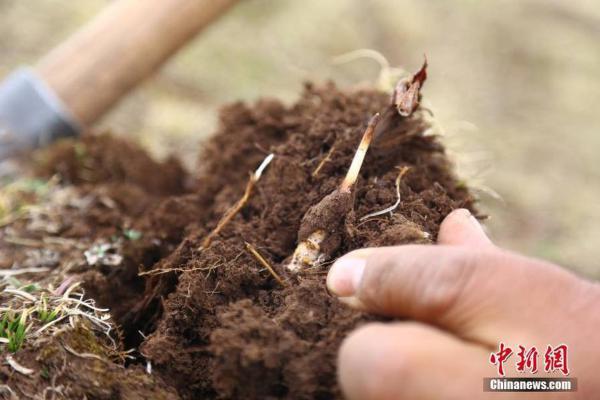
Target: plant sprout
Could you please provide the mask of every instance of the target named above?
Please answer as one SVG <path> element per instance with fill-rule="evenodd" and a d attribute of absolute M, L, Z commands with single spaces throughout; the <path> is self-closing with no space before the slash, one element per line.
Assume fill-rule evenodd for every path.
<path fill-rule="evenodd" d="M 140 239 L 143 236 L 142 232 L 139 231 L 134 229 L 126 229 L 123 231 L 123 235 L 129 240 L 132 241 L 136 241 Z"/>
<path fill-rule="evenodd" d="M 331 252 L 338 247 L 340 242 L 339 231 L 345 216 L 352 207 L 352 190 L 358 178 L 360 170 L 374 134 L 375 129 L 381 116 L 377 113 L 370 119 L 345 177 L 339 187 L 324 198 L 319 203 L 308 210 L 303 219 L 299 234 L 300 241 L 292 256 L 291 262 L 287 265 L 287 269 L 293 272 L 298 272 L 305 268 L 313 266 L 326 259 Z"/>
<path fill-rule="evenodd" d="M 27 325 L 28 310 L 23 310 L 19 318 L 17 318 L 15 313 L 11 310 L 5 312 L 3 317 L 0 321 L 0 335 L 1 343 L 6 343 L 8 352 L 14 353 L 20 349 L 24 342 L 27 329 Z"/>
<path fill-rule="evenodd" d="M 396 85 L 392 97 L 392 104 L 396 109 L 399 115 L 403 117 L 409 117 L 418 106 L 421 99 L 420 91 L 427 77 L 427 61 L 426 57 L 420 70 L 410 77 L 400 79 Z"/>
<path fill-rule="evenodd" d="M 304 215 L 298 235 L 299 242 L 287 266 L 288 271 L 295 272 L 315 266 L 329 258 L 341 244 L 343 225 L 347 214 L 352 209 L 353 201 L 353 188 L 356 183 L 368 149 L 374 138 L 376 128 L 381 119 L 387 120 L 382 125 L 380 131 L 385 131 L 390 121 L 394 119 L 410 117 L 419 105 L 421 98 L 420 91 L 427 77 L 427 58 L 420 69 L 411 76 L 399 80 L 393 92 L 390 105 L 385 110 L 383 119 L 378 112 L 370 120 L 344 179 L 338 188 L 324 198 L 317 204 L 309 209 Z M 393 206 L 381 212 L 385 213 L 394 210 L 400 203 L 399 185 L 405 170 L 400 172 L 396 182 L 397 196 L 398 200 Z M 381 214 L 378 212 L 368 217 Z M 378 132 L 379 138 L 383 132 Z M 316 171 L 320 169 L 320 164 Z"/>
<path fill-rule="evenodd" d="M 53 321 L 58 317 L 61 312 L 61 309 L 60 305 L 56 307 L 52 310 L 48 308 L 46 297 L 43 293 L 40 298 L 40 303 L 37 310 L 37 317 L 43 325 Z"/>

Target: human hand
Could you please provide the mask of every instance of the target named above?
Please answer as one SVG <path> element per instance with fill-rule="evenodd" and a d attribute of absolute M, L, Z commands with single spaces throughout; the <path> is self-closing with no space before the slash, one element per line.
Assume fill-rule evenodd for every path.
<path fill-rule="evenodd" d="M 600 380 L 596 379 L 600 361 L 600 287 L 550 263 L 521 256 L 498 248 L 488 239 L 478 222 L 467 210 L 456 210 L 445 219 L 440 229 L 437 246 L 413 245 L 356 250 L 338 259 L 329 272 L 327 283 L 329 290 L 350 306 L 381 315 L 406 319 L 402 321 L 366 324 L 348 336 L 341 347 L 338 362 L 338 374 L 343 393 L 350 399 L 477 399 L 491 397 L 495 399 L 566 398 L 595 398 L 600 391 Z M 491 393 L 483 391 L 483 378 L 496 376 L 497 371 L 490 361 L 490 353 L 497 351 L 500 342 L 528 347 L 536 346 L 541 356 L 539 372 L 535 375 L 525 375 L 505 367 L 511 376 L 564 377 L 559 373 L 544 373 L 543 358 L 548 345 L 568 344 L 569 377 L 578 378 L 578 391 L 569 393 Z"/>

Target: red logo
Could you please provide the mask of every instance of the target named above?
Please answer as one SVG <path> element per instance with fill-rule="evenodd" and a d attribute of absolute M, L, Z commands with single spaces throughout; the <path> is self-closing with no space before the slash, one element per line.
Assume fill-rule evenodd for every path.
<path fill-rule="evenodd" d="M 545 363 L 545 371 L 548 372 L 560 371 L 564 375 L 569 375 L 568 366 L 568 353 L 568 348 L 566 344 L 562 344 L 553 348 L 549 344 L 544 357 Z"/>
<path fill-rule="evenodd" d="M 544 357 L 544 371 L 550 373 L 559 371 L 564 375 L 569 375 L 568 364 L 568 346 L 563 343 L 555 347 L 548 345 Z M 528 372 L 535 375 L 538 371 L 538 363 L 539 353 L 536 347 L 527 348 L 521 345 L 518 345 L 519 350 L 516 354 L 516 358 L 515 367 L 516 371 L 523 373 Z M 513 349 L 500 342 L 498 351 L 490 354 L 489 362 L 497 367 L 497 372 L 499 376 L 505 376 L 505 364 L 513 354 Z"/>
<path fill-rule="evenodd" d="M 519 359 L 516 364 L 516 369 L 520 372 L 524 372 L 528 371 L 533 374 L 537 373 L 538 367 L 537 363 L 538 355 L 538 349 L 534 346 L 528 350 L 524 346 L 519 345 L 519 351 L 517 355 Z"/>
<path fill-rule="evenodd" d="M 505 347 L 504 343 L 500 342 L 499 352 L 490 354 L 490 363 L 497 365 L 499 375 L 504 377 L 504 364 L 513 353 L 512 349 Z"/>

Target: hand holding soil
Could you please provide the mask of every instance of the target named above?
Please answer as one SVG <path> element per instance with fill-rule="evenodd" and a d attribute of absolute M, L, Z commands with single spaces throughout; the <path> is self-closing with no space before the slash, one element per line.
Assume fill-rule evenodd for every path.
<path fill-rule="evenodd" d="M 308 399 L 352 398 L 467 398 L 482 396 L 480 378 L 494 374 L 488 357 L 500 340 L 540 346 L 564 341 L 573 347 L 572 374 L 581 380 L 580 397 L 592 392 L 587 377 L 592 366 L 580 353 L 594 341 L 591 328 L 600 318 L 586 326 L 583 321 L 561 326 L 577 315 L 592 315 L 591 303 L 600 296 L 595 287 L 551 265 L 510 254 L 495 247 L 483 233 L 477 220 L 476 200 L 465 182 L 458 179 L 439 139 L 432 113 L 419 105 L 426 66 L 400 83 L 392 95 L 369 89 L 344 91 L 332 85 L 307 85 L 298 101 L 288 107 L 275 100 L 262 100 L 253 105 L 238 103 L 223 108 L 219 130 L 200 152 L 201 168 L 188 175 L 174 159 L 159 164 L 134 145 L 103 134 L 57 144 L 33 157 L 35 175 L 50 178 L 38 195 L 46 204 L 43 209 L 9 215 L 0 229 L 5 266 L 20 266 L 3 273 L 1 299 L 13 324 L 29 325 L 28 335 L 11 347 L 10 362 L 0 366 L 0 377 L 12 391 L 39 393 L 62 386 L 65 398 L 130 399 L 262 399 L 267 398 Z M 82 310 L 59 308 L 49 330 L 46 305 L 78 302 L 84 299 L 111 312 L 101 329 L 84 319 L 67 326 L 68 317 Z M 420 321 L 370 325 L 395 316 Z M 55 289 L 76 286 L 59 297 Z M 328 279 L 329 293 L 325 286 L 325 276 L 336 258 Z M 40 250 L 52 245 L 52 258 Z M 96 321 L 98 317 L 89 313 L 82 317 Z M 7 279 L 17 272 L 19 281 Z"/>
<path fill-rule="evenodd" d="M 406 318 L 412 321 L 368 324 L 355 331 L 342 344 L 339 357 L 339 379 L 343 391 L 349 399 L 380 399 L 499 398 L 499 393 L 484 393 L 475 380 L 495 375 L 489 360 L 490 353 L 496 351 L 499 342 L 518 343 L 543 349 L 549 344 L 568 343 L 570 376 L 578 378 L 578 392 L 554 394 L 560 398 L 593 398 L 600 389 L 594 379 L 598 367 L 597 359 L 589 355 L 600 353 L 600 340 L 596 333 L 600 318 L 597 305 L 600 301 L 600 287 L 554 265 L 508 252 L 493 245 L 475 218 L 466 210 L 455 210 L 440 225 L 437 246 L 414 245 L 356 250 L 339 259 L 330 270 L 327 283 L 329 290 L 354 308 L 391 317 Z M 503 399 L 521 399 L 538 398 L 539 394 L 505 393 Z"/>

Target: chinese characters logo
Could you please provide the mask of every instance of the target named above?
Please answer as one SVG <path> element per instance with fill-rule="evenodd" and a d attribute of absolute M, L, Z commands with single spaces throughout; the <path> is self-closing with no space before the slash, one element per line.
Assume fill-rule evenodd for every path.
<path fill-rule="evenodd" d="M 521 345 L 518 346 L 518 351 L 514 352 L 512 348 L 506 346 L 501 341 L 498 351 L 491 353 L 489 360 L 491 364 L 496 365 L 498 376 L 505 376 L 505 363 L 515 354 L 515 370 L 522 373 L 528 372 L 535 375 L 538 371 L 538 359 L 540 359 L 540 353 L 536 347 L 527 348 Z M 568 362 L 568 346 L 563 343 L 555 347 L 548 345 L 543 355 L 543 363 L 544 371 L 550 373 L 558 371 L 566 376 L 569 375 Z"/>

